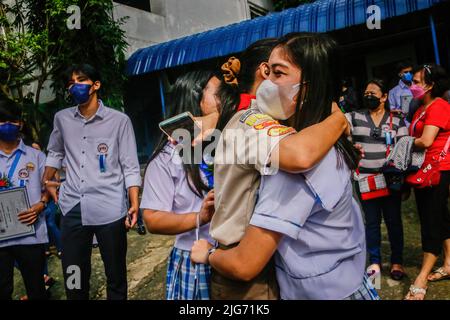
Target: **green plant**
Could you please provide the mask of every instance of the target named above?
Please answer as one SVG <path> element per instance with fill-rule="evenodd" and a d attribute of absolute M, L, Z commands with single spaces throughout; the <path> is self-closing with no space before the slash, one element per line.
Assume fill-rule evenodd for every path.
<path fill-rule="evenodd" d="M 120 28 L 126 18 L 115 20 L 113 16 L 113 2 L 109 0 L 15 0 L 0 4 L 0 93 L 17 101 L 23 110 L 24 117 L 32 139 L 41 141 L 45 140 L 51 130 L 53 115 L 57 110 L 67 106 L 66 84 L 63 75 L 64 70 L 73 63 L 87 62 L 98 68 L 103 79 L 101 95 L 106 104 L 115 108 L 123 108 L 122 96 L 125 80 L 125 52 L 127 45 L 124 31 Z M 81 29 L 69 28 L 66 22 L 72 13 L 67 10 L 72 4 L 80 7 Z M 55 99 L 46 103 L 41 103 L 43 88 L 49 84 Z M 32 91 L 28 86 L 32 85 Z"/>

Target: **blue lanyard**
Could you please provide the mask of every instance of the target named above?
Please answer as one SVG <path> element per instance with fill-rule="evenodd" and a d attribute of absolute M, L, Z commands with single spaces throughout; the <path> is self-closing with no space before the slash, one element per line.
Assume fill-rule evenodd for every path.
<path fill-rule="evenodd" d="M 212 165 L 208 165 L 203 160 L 202 162 L 199 166 L 199 168 L 203 173 L 205 176 L 207 184 L 207 186 L 210 190 L 214 188 L 214 170 Z"/>
<path fill-rule="evenodd" d="M 14 160 L 8 174 L 8 179 L 11 181 L 18 164 L 22 154 L 22 152 L 21 150 L 17 150 L 16 153 Z"/>
<path fill-rule="evenodd" d="M 106 172 L 105 155 L 103 154 L 102 153 L 99 157 L 99 162 L 100 172 L 102 173 Z"/>

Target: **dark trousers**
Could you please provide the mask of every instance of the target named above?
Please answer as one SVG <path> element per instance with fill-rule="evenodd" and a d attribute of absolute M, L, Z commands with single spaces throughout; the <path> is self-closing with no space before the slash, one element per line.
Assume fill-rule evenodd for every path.
<path fill-rule="evenodd" d="M 21 273 L 28 297 L 31 300 L 46 300 L 48 297 L 45 288 L 45 284 L 43 276 L 44 272 L 45 256 L 45 244 L 37 244 L 35 245 L 19 245 L 0 248 L 0 300 L 11 300 L 12 298 L 14 283 L 14 265 L 16 261 Z"/>
<path fill-rule="evenodd" d="M 362 207 L 365 214 L 366 226 L 366 236 L 367 248 L 369 255 L 370 264 L 381 264 L 381 222 L 383 217 L 387 228 L 391 251 L 391 264 L 403 264 L 403 248 L 404 244 L 403 229 L 401 214 L 401 193 L 397 192 L 393 192 L 390 196 L 378 198 L 361 202 Z"/>
<path fill-rule="evenodd" d="M 91 268 L 91 257 L 93 240 L 93 236 L 96 236 L 104 265 L 107 281 L 107 300 L 127 300 L 127 273 L 126 264 L 127 242 L 126 230 L 124 222 L 124 218 L 110 224 L 95 226 L 83 226 L 81 220 L 81 212 L 80 205 L 76 205 L 72 210 L 62 217 L 61 225 L 62 243 L 63 248 L 62 253 L 62 263 L 67 299 L 72 300 L 88 300 L 89 296 Z"/>
<path fill-rule="evenodd" d="M 427 252 L 439 256 L 442 250 L 443 241 L 450 239 L 450 214 L 447 206 L 449 193 L 450 175 L 450 171 L 442 171 L 440 183 L 437 187 L 419 189 L 415 189 L 416 200 L 421 227 L 422 248 L 424 252 Z"/>

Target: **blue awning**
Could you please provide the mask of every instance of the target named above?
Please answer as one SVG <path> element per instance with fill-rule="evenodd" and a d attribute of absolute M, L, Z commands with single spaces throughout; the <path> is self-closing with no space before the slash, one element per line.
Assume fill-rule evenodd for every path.
<path fill-rule="evenodd" d="M 394 17 L 429 8 L 444 0 L 320 0 L 315 2 L 266 16 L 233 24 L 141 49 L 135 52 L 128 60 L 127 71 L 128 75 L 138 75 L 230 54 L 240 52 L 257 40 L 272 37 L 279 37 L 288 33 L 297 31 L 308 32 L 326 32 L 366 23 L 368 5 L 378 5 L 381 9 L 382 19 Z"/>

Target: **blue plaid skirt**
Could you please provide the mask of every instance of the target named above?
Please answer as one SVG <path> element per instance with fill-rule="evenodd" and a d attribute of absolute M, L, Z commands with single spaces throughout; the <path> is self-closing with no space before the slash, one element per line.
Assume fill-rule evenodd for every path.
<path fill-rule="evenodd" d="M 367 275 L 365 275 L 364 278 L 363 283 L 359 289 L 354 293 L 348 297 L 343 300 L 381 300 L 378 294 L 371 281 Z"/>
<path fill-rule="evenodd" d="M 190 259 L 190 251 L 182 250 L 174 247 L 171 252 L 168 263 L 166 283 L 166 300 L 210 300 L 210 285 L 211 269 L 209 265 L 199 264 L 194 266 Z"/>

